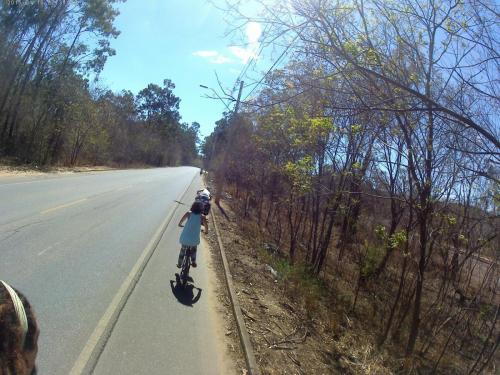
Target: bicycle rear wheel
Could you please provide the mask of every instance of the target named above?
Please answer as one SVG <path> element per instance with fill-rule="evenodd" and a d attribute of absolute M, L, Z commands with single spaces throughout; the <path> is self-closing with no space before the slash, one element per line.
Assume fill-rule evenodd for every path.
<path fill-rule="evenodd" d="M 190 254 L 186 253 L 183 260 L 181 270 L 180 277 L 181 285 L 184 286 L 187 284 L 189 276 L 189 272 L 191 264 L 190 258 Z"/>

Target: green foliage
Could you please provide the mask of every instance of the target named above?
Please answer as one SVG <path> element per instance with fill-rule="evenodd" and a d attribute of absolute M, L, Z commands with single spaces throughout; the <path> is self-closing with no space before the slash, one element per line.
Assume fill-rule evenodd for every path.
<path fill-rule="evenodd" d="M 274 267 L 281 277 L 282 282 L 292 289 L 295 297 L 296 298 L 303 301 L 307 314 L 310 316 L 314 315 L 321 300 L 323 298 L 328 294 L 328 289 L 322 280 L 312 274 L 308 268 L 300 264 L 296 265 L 292 265 L 286 260 L 281 259 L 274 262 Z"/>
<path fill-rule="evenodd" d="M 278 272 L 280 282 L 286 285 L 289 290 L 293 291 L 295 298 L 302 300 L 307 310 L 308 314 L 312 314 L 316 309 L 319 301 L 328 294 L 328 289 L 324 282 L 319 278 L 312 274 L 310 269 L 305 264 L 291 264 L 288 259 L 277 256 L 271 254 L 262 247 L 259 251 L 259 256 L 264 263 L 269 265 Z"/>
<path fill-rule="evenodd" d="M 86 1 L 41 1 L 7 2 L 0 9 L 0 117 L 0 154 L 16 157 L 19 161 L 40 165 L 89 163 L 171 165 L 192 163 L 197 157 L 197 146 L 199 125 L 180 124 L 179 105 L 180 99 L 173 94 L 174 84 L 166 79 L 162 87 L 151 83 L 135 98 L 131 92 L 114 93 L 90 85 L 90 77 L 95 76 L 103 69 L 108 57 L 116 53 L 110 46 L 110 40 L 117 37 L 119 32 L 113 24 L 118 13 L 116 4 L 122 0 L 90 0 Z"/>
<path fill-rule="evenodd" d="M 378 54 L 374 49 L 371 48 L 367 50 L 365 54 L 366 56 L 367 63 L 370 65 L 377 65 L 379 64 L 379 60 L 380 58 Z"/>
<path fill-rule="evenodd" d="M 377 236 L 380 240 L 385 241 L 387 240 L 387 234 L 385 226 L 381 225 L 379 225 L 375 228 L 375 232 Z"/>
<path fill-rule="evenodd" d="M 312 182 L 311 178 L 311 174 L 314 168 L 311 156 L 305 156 L 298 161 L 294 163 L 290 161 L 285 164 L 284 169 L 285 174 L 287 175 L 291 182 L 293 190 L 297 192 L 298 194 L 302 194 L 310 190 Z"/>
<path fill-rule="evenodd" d="M 360 134 L 363 128 L 363 126 L 362 125 L 354 124 L 352 125 L 351 126 L 351 131 L 352 135 L 355 135 Z"/>
<path fill-rule="evenodd" d="M 457 218 L 454 216 L 450 214 L 446 215 L 444 215 L 446 222 L 449 226 L 455 226 L 457 223 Z"/>
<path fill-rule="evenodd" d="M 332 132 L 336 130 L 336 128 L 333 124 L 331 118 L 325 117 L 315 117 L 310 119 L 310 125 L 309 134 L 314 137 L 326 137 Z"/>
<path fill-rule="evenodd" d="M 344 44 L 344 48 L 349 55 L 354 58 L 356 58 L 359 54 L 359 49 L 356 42 L 354 41 L 348 41 Z"/>
<path fill-rule="evenodd" d="M 231 180 L 236 195 L 246 197 L 249 214 L 258 218 L 262 231 L 273 237 L 273 241 L 289 245 L 295 260 L 305 258 L 314 273 L 338 271 L 352 285 L 352 262 L 359 266 L 361 278 L 382 274 L 388 277 L 369 279 L 373 312 L 383 331 L 386 325 L 389 340 L 393 337 L 408 338 L 405 350 L 410 354 L 417 343 L 436 364 L 435 372 L 439 372 L 440 353 L 453 350 L 451 344 L 443 350 L 433 343 L 442 343 L 453 323 L 437 328 L 447 317 L 448 311 L 440 311 L 437 319 L 420 320 L 431 302 L 446 297 L 424 287 L 421 283 L 440 285 L 446 274 L 435 269 L 450 250 L 450 239 L 461 247 L 469 242 L 482 244 L 478 239 L 491 237 L 496 225 L 499 194 L 486 181 L 495 170 L 487 150 L 495 149 L 495 136 L 491 133 L 496 111 L 490 99 L 496 94 L 489 73 L 495 70 L 490 48 L 494 14 L 480 4 L 391 0 L 348 3 L 329 1 L 298 2 L 291 7 L 277 7 L 276 12 L 263 17 L 271 24 L 279 24 L 284 32 L 301 30 L 296 42 L 285 38 L 292 52 L 286 66 L 266 74 L 259 93 L 247 102 L 245 115 L 252 126 L 244 153 L 227 153 L 232 157 L 225 162 L 233 169 L 249 171 Z M 282 276 L 286 285 L 295 285 L 296 295 L 318 296 L 319 287 L 286 261 L 269 259 Z M 472 25 L 469 17 L 480 9 L 486 23 Z M 478 37 L 489 35 L 483 40 L 473 41 L 467 29 L 474 28 Z M 372 223 L 386 223 L 375 229 L 377 239 L 371 242 Z M 458 276 L 453 283 L 464 283 L 464 277 Z M 232 148 L 231 141 L 224 141 L 224 147 Z M 309 297 L 309 306 L 314 306 L 314 297 Z M 418 286 L 423 293 L 411 294 Z M 424 337 L 427 332 L 435 333 L 435 337 Z M 338 257 L 331 254 L 337 245 Z"/>
<path fill-rule="evenodd" d="M 397 249 L 401 249 L 406 242 L 407 242 L 407 238 L 406 231 L 402 230 L 398 230 L 392 235 L 388 238 L 390 248 L 394 249 L 393 250 Z"/>
<path fill-rule="evenodd" d="M 360 269 L 362 276 L 367 278 L 372 275 L 377 268 L 386 252 L 385 247 L 372 245 L 365 241 L 363 246 L 364 250 L 364 255 Z"/>
<path fill-rule="evenodd" d="M 288 260 L 284 259 L 278 258 L 273 263 L 274 268 L 278 273 L 282 279 L 286 279 L 290 277 L 290 275 L 294 272 L 293 267 Z"/>
<path fill-rule="evenodd" d="M 402 249 L 407 240 L 406 231 L 402 230 L 397 230 L 391 235 L 388 234 L 386 228 L 380 225 L 375 228 L 375 232 L 377 237 L 383 245 L 393 250 Z"/>
<path fill-rule="evenodd" d="M 485 319 L 490 319 L 494 316 L 495 306 L 487 303 L 482 303 L 479 308 L 479 318 L 484 320 Z"/>
<path fill-rule="evenodd" d="M 352 169 L 357 170 L 361 169 L 362 168 L 362 164 L 358 161 L 352 164 Z"/>
<path fill-rule="evenodd" d="M 180 115 L 178 111 L 179 107 L 180 99 L 173 94 L 173 89 L 175 89 L 175 85 L 171 80 L 165 79 L 163 88 L 155 84 L 150 84 L 144 89 L 139 92 L 136 99 L 138 114 L 145 121 L 160 126 L 166 127 L 179 121 L 180 119 Z"/>

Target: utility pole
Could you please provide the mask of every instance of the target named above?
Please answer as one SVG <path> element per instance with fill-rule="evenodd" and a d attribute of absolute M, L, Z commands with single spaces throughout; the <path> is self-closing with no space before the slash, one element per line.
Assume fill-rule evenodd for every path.
<path fill-rule="evenodd" d="M 221 173 L 216 180 L 216 189 L 215 202 L 218 206 L 219 205 L 220 199 L 224 184 L 224 173 Z M 235 119 L 236 114 L 237 115 L 240 103 L 242 91 L 244 83 L 244 81 L 240 81 L 240 85 L 235 107 L 230 119 L 229 120 L 231 124 Z M 223 161 L 222 165 L 225 165 L 225 161 L 226 155 L 224 151 L 222 157 Z M 215 147 L 215 142 L 214 145 Z"/>
<path fill-rule="evenodd" d="M 240 85 L 238 94 L 235 107 L 233 114 L 236 114 L 238 112 L 241 96 L 244 83 L 244 81 L 240 81 Z"/>

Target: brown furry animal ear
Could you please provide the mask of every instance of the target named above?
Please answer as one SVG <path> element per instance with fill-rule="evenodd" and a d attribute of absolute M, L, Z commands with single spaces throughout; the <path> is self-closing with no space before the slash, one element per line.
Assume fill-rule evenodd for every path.
<path fill-rule="evenodd" d="M 18 323 L 22 331 L 21 346 L 24 347 L 24 344 L 28 330 L 28 321 L 26 312 L 24 304 L 20 297 L 20 294 L 4 281 L 0 279 L 0 282 L 3 286 L 7 292 L 10 297 L 12 303 L 18 320 Z"/>
<path fill-rule="evenodd" d="M 0 291 L 0 375 L 17 374 L 26 374 L 26 365 L 21 354 L 23 349 L 21 345 L 23 333 L 19 325 L 15 311 L 7 293 L 3 291 Z"/>
<path fill-rule="evenodd" d="M 27 321 L 27 330 L 21 327 L 18 314 L 16 310 L 10 294 L 3 284 L 0 284 L 0 375 L 27 375 L 31 370 L 34 363 L 28 363 L 24 352 L 29 351 L 37 350 L 37 343 L 39 330 L 33 310 L 30 304 L 23 294 L 16 290 L 15 291 L 18 298 L 18 303 L 20 302 L 25 313 Z"/>

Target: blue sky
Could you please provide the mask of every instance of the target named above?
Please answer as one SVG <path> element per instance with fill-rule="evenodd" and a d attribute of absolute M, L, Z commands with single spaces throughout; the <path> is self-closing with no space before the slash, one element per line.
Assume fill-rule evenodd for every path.
<path fill-rule="evenodd" d="M 221 101 L 202 98 L 208 91 L 198 86 L 202 84 L 214 88 L 218 87 L 214 72 L 216 71 L 224 86 L 229 88 L 233 87 L 238 76 L 250 58 L 256 55 L 259 48 L 258 38 L 261 34 L 261 25 L 253 23 L 243 28 L 242 39 L 238 40 L 236 36 L 224 37 L 225 33 L 228 29 L 223 13 L 205 0 L 128 0 L 119 6 L 120 14 L 115 21 L 115 25 L 121 32 L 117 39 L 112 41 L 112 46 L 116 51 L 116 55 L 109 58 L 101 75 L 101 83 L 115 91 L 130 90 L 135 94 L 150 83 L 162 84 L 165 78 L 171 79 L 176 86 L 175 95 L 181 98 L 180 109 L 182 120 L 189 123 L 196 121 L 200 123 L 202 137 L 210 134 L 214 126 L 214 122 L 220 118 L 225 107 Z"/>

